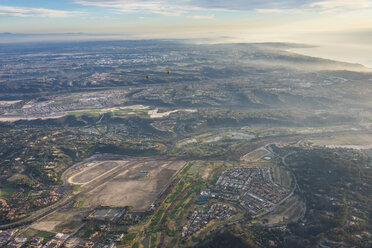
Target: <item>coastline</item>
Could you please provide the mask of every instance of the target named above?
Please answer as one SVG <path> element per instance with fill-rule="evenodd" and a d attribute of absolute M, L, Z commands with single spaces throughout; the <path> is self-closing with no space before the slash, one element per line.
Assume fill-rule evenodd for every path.
<path fill-rule="evenodd" d="M 354 47 L 339 45 L 332 47 L 332 45 L 317 45 L 313 47 L 303 48 L 292 48 L 286 49 L 287 51 L 307 56 L 315 57 L 324 59 L 328 59 L 347 63 L 360 64 L 364 66 L 369 69 L 372 69 L 372 58 L 368 55 L 372 54 L 372 46 L 368 48 L 362 46 L 360 47 Z"/>

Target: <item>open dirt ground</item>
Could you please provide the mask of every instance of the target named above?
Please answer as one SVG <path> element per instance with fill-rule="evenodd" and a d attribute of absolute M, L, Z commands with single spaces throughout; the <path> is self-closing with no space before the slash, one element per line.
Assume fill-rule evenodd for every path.
<path fill-rule="evenodd" d="M 75 184 L 82 184 L 79 198 L 84 199 L 84 207 L 93 207 L 103 205 L 107 205 L 116 207 L 131 206 L 136 210 L 147 210 L 157 197 L 168 185 L 173 177 L 187 162 L 181 161 L 154 159 L 126 159 L 118 161 L 106 161 L 98 163 L 88 167 L 69 178 L 69 182 Z"/>
<path fill-rule="evenodd" d="M 83 218 L 87 213 L 87 210 L 73 210 L 75 211 L 67 210 L 60 210 L 44 218 L 37 222 L 33 223 L 30 227 L 37 230 L 41 231 L 54 232 L 63 232 L 61 231 L 68 229 L 66 228 L 73 229 L 80 225 Z"/>
<path fill-rule="evenodd" d="M 263 156 L 267 155 L 271 154 L 270 153 L 266 148 L 262 147 L 248 153 L 241 157 L 241 160 L 247 162 L 256 161 L 260 160 Z"/>
<path fill-rule="evenodd" d="M 120 165 L 118 164 L 120 163 L 108 161 L 110 162 L 105 162 L 99 163 L 93 166 L 92 166 L 81 172 L 76 174 L 69 179 L 69 182 L 75 184 L 85 184 L 97 179 L 99 177 L 103 176 L 110 171 Z"/>

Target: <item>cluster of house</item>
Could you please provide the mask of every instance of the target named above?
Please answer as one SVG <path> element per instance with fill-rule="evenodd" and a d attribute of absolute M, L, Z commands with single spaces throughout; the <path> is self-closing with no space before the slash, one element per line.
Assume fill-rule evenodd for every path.
<path fill-rule="evenodd" d="M 1 231 L 0 232 L 0 247 L 5 247 L 5 245 L 11 241 L 11 239 L 12 241 L 15 234 L 16 234 L 18 230 L 14 229 L 9 230 Z"/>
<path fill-rule="evenodd" d="M 215 186 L 212 190 L 217 197 L 229 201 L 237 201 L 243 208 L 247 209 L 250 213 L 255 214 L 271 207 L 278 203 L 282 199 L 289 194 L 288 190 L 274 183 L 268 168 L 232 168 L 223 172 L 217 181 Z"/>
<path fill-rule="evenodd" d="M 0 101 L 0 111 L 6 111 L 21 107 L 23 102 L 22 100 L 15 100 L 13 101 Z"/>
<path fill-rule="evenodd" d="M 289 191 L 286 189 L 280 186 L 275 183 L 274 182 L 271 176 L 271 174 L 268 168 L 262 168 L 251 175 L 251 183 L 248 185 L 247 190 L 252 194 L 270 202 L 274 204 L 276 204 L 287 195 L 288 195 Z"/>
<path fill-rule="evenodd" d="M 56 235 L 43 246 L 43 248 L 57 248 L 62 246 L 66 241 L 69 237 L 69 235 L 61 233 L 57 233 Z"/>
<path fill-rule="evenodd" d="M 8 220 L 13 220 L 22 218 L 26 217 L 26 212 L 31 206 L 31 202 L 35 206 L 39 207 L 49 205 L 57 201 L 63 193 L 63 187 L 54 187 L 56 188 L 48 193 L 48 194 L 32 200 L 24 196 L 14 192 L 12 196 L 12 200 L 9 204 L 5 199 L 0 199 L 0 214 Z M 45 190 L 37 192 L 40 194 L 45 194 Z"/>
<path fill-rule="evenodd" d="M 25 247 L 26 242 L 27 244 L 28 239 L 27 237 L 20 235 L 18 235 L 18 229 L 9 229 L 11 230 L 6 230 L 0 231 L 0 247 L 17 248 Z M 43 247 L 42 244 L 43 238 L 35 238 L 29 241 L 26 247 L 31 248 L 39 248 Z"/>
<path fill-rule="evenodd" d="M 59 186 L 60 187 L 55 187 L 54 190 L 50 191 L 48 195 L 40 198 L 35 199 L 33 202 L 34 205 L 38 207 L 43 206 L 45 206 L 51 204 L 55 202 L 59 199 L 59 197 L 63 195 L 64 190 L 63 187 Z"/>
<path fill-rule="evenodd" d="M 137 213 L 127 212 L 122 218 L 122 220 L 130 222 L 135 223 L 139 222 L 142 218 L 142 215 Z"/>
<path fill-rule="evenodd" d="M 29 206 L 25 206 L 24 208 L 20 208 L 8 207 L 0 208 L 0 211 L 4 211 L 2 212 L 5 213 L 5 216 L 7 220 L 12 220 L 24 218 L 26 216 L 25 212 L 28 208 L 29 210 Z"/>
<path fill-rule="evenodd" d="M 43 237 L 34 237 L 34 239 L 33 237 L 28 245 L 29 248 L 42 248 L 44 239 Z"/>
<path fill-rule="evenodd" d="M 23 247 L 23 245 L 27 242 L 27 238 L 25 237 L 15 237 L 15 238 L 11 240 L 11 241 L 6 244 L 6 247 L 13 248 L 18 248 Z"/>
<path fill-rule="evenodd" d="M 54 237 L 47 242 L 45 241 L 43 237 L 34 237 L 30 239 L 22 235 L 19 235 L 18 229 L 9 229 L 11 230 L 6 230 L 0 231 L 0 247 L 19 248 L 23 247 L 32 248 L 55 248 L 62 247 L 63 244 L 67 241 L 70 236 L 70 235 L 65 234 L 61 233 L 57 233 Z"/>
<path fill-rule="evenodd" d="M 91 248 L 96 244 L 92 241 L 86 241 L 88 242 L 84 242 L 84 244 L 80 245 L 79 248 Z"/>
<path fill-rule="evenodd" d="M 48 205 L 57 201 L 58 199 L 58 197 L 54 195 L 50 195 L 48 196 L 36 199 L 33 202 L 33 204 L 38 207 Z"/>
<path fill-rule="evenodd" d="M 105 91 L 103 92 L 97 92 L 96 95 L 83 95 L 78 99 L 72 99 L 68 98 L 57 101 L 39 102 L 28 104 L 23 106 L 20 110 L 25 116 L 46 116 L 46 115 L 62 113 L 82 108 L 93 107 L 99 108 L 110 107 L 123 102 L 124 98 L 122 97 L 123 93 L 119 91 Z"/>
<path fill-rule="evenodd" d="M 208 202 L 209 198 L 214 198 L 221 199 L 225 201 L 233 201 L 238 203 L 252 214 L 256 214 L 272 207 L 289 194 L 288 190 L 277 185 L 273 180 L 268 168 L 232 168 L 224 171 L 218 179 L 215 186 L 211 188 L 206 188 L 200 192 L 196 202 L 198 205 L 202 205 Z M 232 209 L 226 205 L 220 204 L 213 204 L 208 211 L 195 211 L 187 223 L 182 230 L 182 237 L 185 238 L 191 234 L 199 230 L 209 222 L 212 218 L 229 218 L 232 214 Z"/>
<path fill-rule="evenodd" d="M 185 238 L 201 229 L 203 226 L 207 225 L 210 220 L 215 219 L 226 219 L 233 215 L 233 211 L 232 208 L 224 204 L 217 204 L 218 203 L 211 205 L 211 206 L 208 211 L 195 211 L 192 215 L 189 220 L 183 228 L 181 234 L 183 238 Z"/>
<path fill-rule="evenodd" d="M 67 241 L 71 236 L 71 235 L 60 233 L 58 233 L 49 240 L 48 241 L 43 238 L 38 236 L 32 238 L 28 238 L 22 235 L 19 235 L 18 229 L 12 229 L 8 230 L 0 231 L 0 247 L 15 248 L 21 248 L 25 247 L 30 248 L 53 248 L 66 247 L 63 245 L 67 245 Z M 79 242 L 78 247 L 83 248 L 91 248 L 96 244 L 92 241 L 88 240 L 84 241 Z M 122 238 L 123 234 L 116 236 L 116 241 Z M 106 246 L 109 247 L 116 247 L 114 246 Z"/>
<path fill-rule="evenodd" d="M 80 240 L 80 244 L 76 247 L 83 248 L 99 247 L 106 248 L 116 248 L 115 242 L 119 242 L 123 239 L 124 235 L 124 232 L 122 233 L 111 234 L 103 236 L 102 235 L 107 232 L 111 230 L 111 225 L 109 224 L 101 224 L 98 231 L 96 231 L 90 235 L 88 239 L 82 240 Z M 97 242 L 93 240 L 98 240 L 97 239 L 101 241 Z"/>
<path fill-rule="evenodd" d="M 111 244 L 106 245 L 102 248 L 116 248 L 116 247 L 115 243 L 111 243 Z"/>

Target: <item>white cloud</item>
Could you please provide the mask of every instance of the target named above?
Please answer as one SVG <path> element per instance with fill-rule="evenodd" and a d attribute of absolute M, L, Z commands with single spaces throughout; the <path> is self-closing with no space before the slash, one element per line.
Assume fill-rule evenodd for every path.
<path fill-rule="evenodd" d="M 294 10 L 284 9 L 255 9 L 256 12 L 261 13 L 286 13 L 291 12 Z"/>
<path fill-rule="evenodd" d="M 200 15 L 195 15 L 193 16 L 187 16 L 188 18 L 197 19 L 211 20 L 215 19 L 214 16 L 215 15 L 204 15 L 206 16 Z"/>
<path fill-rule="evenodd" d="M 286 13 L 302 13 L 306 11 L 319 10 L 320 8 L 321 12 L 319 13 L 331 13 L 339 11 L 345 11 L 350 10 L 363 9 L 372 7 L 372 2 L 369 0 L 326 0 L 322 1 L 316 1 L 312 3 L 303 5 L 296 8 L 261 8 L 255 9 L 256 12 L 265 14 Z"/>
<path fill-rule="evenodd" d="M 164 3 L 162 6 L 162 1 L 154 1 L 128 0 L 126 1 L 118 0 L 100 1 L 94 0 L 76 0 L 77 3 L 83 5 L 92 6 L 103 7 L 112 8 L 118 10 L 122 12 L 131 12 L 145 10 L 161 11 L 165 11 L 170 8 L 168 8 Z"/>
<path fill-rule="evenodd" d="M 232 0 L 228 1 L 224 0 L 75 0 L 75 2 L 81 5 L 103 7 L 110 8 L 114 11 L 119 12 L 146 12 L 169 16 L 179 16 L 183 15 L 187 17 L 188 14 L 194 11 L 254 11 L 258 13 L 268 14 L 275 13 L 301 13 L 308 11 L 321 9 L 321 13 L 331 12 L 341 10 L 350 10 L 367 8 L 372 7 L 372 0 L 275 0 Z"/>
<path fill-rule="evenodd" d="M 0 15 L 6 15 L 20 17 L 43 17 L 60 18 L 72 16 L 72 15 L 83 14 L 82 12 L 72 11 L 56 10 L 52 9 L 40 8 L 15 7 L 11 6 L 1 6 L 0 4 L 0 11 L 1 11 Z"/>
<path fill-rule="evenodd" d="M 189 0 L 181 0 L 177 1 L 169 0 L 74 0 L 79 4 L 87 6 L 93 6 L 109 8 L 113 9 L 114 11 L 125 12 L 143 12 L 145 11 L 151 13 L 158 14 L 166 16 L 179 16 L 184 15 L 192 11 L 204 11 L 209 10 L 220 11 L 222 10 L 229 11 L 228 9 L 214 8 L 200 7 L 194 4 Z"/>
<path fill-rule="evenodd" d="M 309 4 L 310 7 L 326 9 L 328 10 L 331 9 L 359 9 L 368 8 L 372 6 L 372 5 L 371 1 L 367 0 L 326 0 L 324 1 L 320 1 Z"/>
<path fill-rule="evenodd" d="M 162 10 L 154 9 L 149 11 L 152 13 L 157 14 L 158 14 L 166 16 L 180 16 L 188 12 L 185 12 L 187 11 L 175 9 L 171 10 Z"/>

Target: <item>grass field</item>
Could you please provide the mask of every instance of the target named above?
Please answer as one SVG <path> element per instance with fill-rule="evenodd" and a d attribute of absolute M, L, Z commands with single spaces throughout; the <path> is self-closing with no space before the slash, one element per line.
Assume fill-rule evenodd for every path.
<path fill-rule="evenodd" d="M 84 205 L 85 201 L 81 199 L 79 201 L 78 199 L 76 206 L 74 207 L 78 208 L 82 208 Z"/>
<path fill-rule="evenodd" d="M 46 239 L 48 239 L 54 236 L 55 234 L 55 233 L 44 231 L 37 230 L 32 228 L 28 228 L 23 234 L 28 237 L 42 237 Z"/>
<path fill-rule="evenodd" d="M 70 104 L 80 102 L 77 100 L 67 100 L 63 101 L 55 101 L 49 104 L 51 105 L 55 105 Z"/>
<path fill-rule="evenodd" d="M 284 167 L 283 166 L 275 165 L 271 168 L 271 170 L 273 177 L 274 182 L 288 189 L 291 187 L 291 183 L 292 181 L 290 172 Z"/>
<path fill-rule="evenodd" d="M 146 236 L 142 241 L 141 243 L 144 248 L 149 248 L 150 242 L 150 237 L 148 236 Z"/>
<path fill-rule="evenodd" d="M 157 244 L 157 233 L 151 233 L 150 248 L 155 248 Z"/>
<path fill-rule="evenodd" d="M 296 218 L 300 215 L 302 208 L 303 205 L 300 198 L 297 196 L 293 196 L 290 198 L 271 213 L 263 218 L 268 220 L 268 225 L 273 225 L 283 223 L 287 223 L 291 221 L 292 219 Z M 260 223 L 263 220 L 259 220 Z"/>
<path fill-rule="evenodd" d="M 372 135 L 368 134 L 365 134 L 361 135 L 351 135 L 333 136 L 328 138 L 322 137 L 311 139 L 308 141 L 312 142 L 317 145 L 372 145 Z"/>
<path fill-rule="evenodd" d="M 98 117 L 102 114 L 101 110 L 86 110 L 84 111 L 75 111 L 69 112 L 69 115 L 74 115 L 72 116 L 78 117 L 85 116 Z"/>
<path fill-rule="evenodd" d="M 11 197 L 11 196 L 16 190 L 14 188 L 8 187 L 3 187 L 5 188 L 0 188 L 0 198 L 2 198 L 6 199 L 10 197 Z"/>
<path fill-rule="evenodd" d="M 254 161 L 258 161 L 260 158 L 269 153 L 266 149 L 262 147 L 262 148 L 257 149 L 244 155 L 241 159 L 242 160 L 247 162 Z"/>
<path fill-rule="evenodd" d="M 148 112 L 149 111 L 147 106 L 137 105 L 133 105 L 135 106 L 122 107 L 116 108 L 96 109 L 90 109 L 82 110 L 70 111 L 68 115 L 72 115 L 76 117 L 85 116 L 97 117 L 101 115 L 101 114 L 108 113 L 114 116 L 122 116 L 135 115 L 139 115 L 142 117 L 149 117 Z"/>

